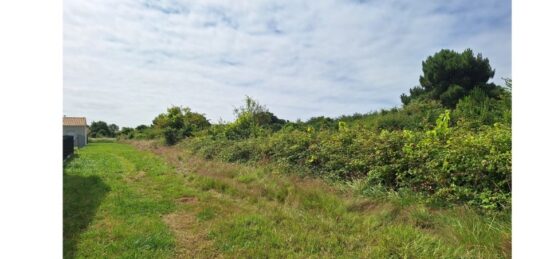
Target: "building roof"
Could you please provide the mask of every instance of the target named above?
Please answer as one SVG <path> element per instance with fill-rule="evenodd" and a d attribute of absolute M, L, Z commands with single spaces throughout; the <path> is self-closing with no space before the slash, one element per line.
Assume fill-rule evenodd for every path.
<path fill-rule="evenodd" d="M 63 120 L 63 125 L 66 126 L 86 126 L 86 118 L 84 117 L 65 117 L 64 115 Z"/>

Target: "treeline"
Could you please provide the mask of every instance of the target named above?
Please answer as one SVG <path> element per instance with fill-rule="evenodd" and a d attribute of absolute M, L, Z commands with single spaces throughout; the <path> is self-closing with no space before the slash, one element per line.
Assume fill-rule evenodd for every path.
<path fill-rule="evenodd" d="M 106 122 L 102 121 L 93 121 L 89 127 L 88 130 L 88 137 L 95 138 L 113 138 L 117 136 L 119 132 L 119 127 L 115 124 L 107 124 Z"/>
<path fill-rule="evenodd" d="M 505 79 L 504 87 L 487 81 L 495 76 L 488 60 L 468 49 L 461 53 L 449 50 L 443 50 L 427 58 L 422 64 L 423 73 L 420 77 L 420 84 L 401 96 L 403 106 L 366 114 L 357 114 L 335 118 L 316 117 L 304 122 L 291 122 L 278 118 L 265 107 L 247 96 L 244 105 L 234 111 L 236 118 L 234 122 L 212 124 L 201 114 L 193 112 L 188 108 L 172 107 L 155 118 L 152 125 L 134 129 L 123 128 L 117 136 L 128 139 L 161 138 L 169 146 L 183 139 L 183 143 L 197 154 L 209 159 L 217 159 L 231 162 L 275 164 L 284 169 L 339 180 L 360 182 L 365 194 L 377 190 L 411 191 L 425 196 L 428 201 L 449 204 L 461 203 L 489 210 L 509 209 L 511 205 L 511 80 Z"/>

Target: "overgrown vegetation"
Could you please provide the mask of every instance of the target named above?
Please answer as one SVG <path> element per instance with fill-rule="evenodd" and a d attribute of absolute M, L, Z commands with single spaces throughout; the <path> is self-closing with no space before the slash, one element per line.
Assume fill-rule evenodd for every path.
<path fill-rule="evenodd" d="M 190 108 L 186 107 L 178 107 L 174 106 L 167 109 L 167 112 L 159 115 L 153 120 L 153 124 L 151 126 L 141 125 L 134 129 L 125 127 L 118 134 L 119 138 L 128 139 L 154 139 L 160 137 L 162 137 L 166 144 L 172 145 L 184 138 L 192 136 L 197 132 L 207 129 L 212 125 L 210 123 L 203 114 L 192 112 Z"/>
<path fill-rule="evenodd" d="M 236 119 L 232 122 L 210 125 L 202 115 L 175 107 L 168 109 L 168 113 L 159 115 L 147 129 L 147 138 L 163 137 L 165 144 L 172 145 L 184 138 L 183 145 L 204 158 L 230 162 L 271 164 L 288 171 L 350 183 L 361 182 L 362 193 L 369 194 L 375 189 L 390 192 L 413 192 L 423 197 L 425 202 L 436 205 L 466 204 L 484 211 L 505 211 L 511 208 L 511 80 L 505 78 L 505 87 L 487 82 L 495 75 L 488 60 L 468 49 L 462 53 L 444 49 L 421 63 L 423 73 L 420 77 L 420 85 L 412 88 L 409 95 L 401 95 L 403 106 L 366 114 L 357 114 L 336 118 L 316 117 L 304 122 L 290 122 L 278 118 L 255 100 L 247 96 L 244 106 L 235 110 Z M 130 134 L 121 134 L 121 138 L 138 138 L 136 129 Z M 192 121 L 185 119 L 188 114 L 193 114 L 197 119 Z"/>

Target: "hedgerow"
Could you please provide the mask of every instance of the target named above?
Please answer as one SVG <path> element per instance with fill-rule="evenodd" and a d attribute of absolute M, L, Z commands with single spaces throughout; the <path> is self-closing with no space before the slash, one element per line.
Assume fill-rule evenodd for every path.
<path fill-rule="evenodd" d="M 184 143 L 205 158 L 244 163 L 265 160 L 282 165 L 289 165 L 298 169 L 306 169 L 308 174 L 347 181 L 365 178 L 370 186 L 379 185 L 395 190 L 405 188 L 425 194 L 430 200 L 454 203 L 463 203 L 488 209 L 501 209 L 510 207 L 511 183 L 511 126 L 499 123 L 489 126 L 484 126 L 475 132 L 463 127 L 450 127 L 450 112 L 441 115 L 433 129 L 422 131 L 398 130 L 377 132 L 356 126 L 351 128 L 342 123 L 337 131 L 293 130 L 288 132 L 282 131 L 266 136 L 237 141 L 220 139 L 216 140 L 208 137 L 190 139 Z"/>

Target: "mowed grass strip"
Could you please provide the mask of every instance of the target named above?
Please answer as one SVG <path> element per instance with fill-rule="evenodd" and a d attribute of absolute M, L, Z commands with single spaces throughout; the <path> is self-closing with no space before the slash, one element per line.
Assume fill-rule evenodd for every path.
<path fill-rule="evenodd" d="M 186 187 L 182 178 L 163 160 L 148 152 L 138 151 L 131 146 L 115 143 L 92 143 L 80 150 L 65 166 L 63 178 L 64 206 L 64 221 L 63 225 L 64 251 L 64 258 L 173 258 L 175 254 L 175 237 L 163 220 L 163 215 L 178 210 L 181 206 L 175 201 L 178 197 L 194 195 L 194 191 Z"/>

